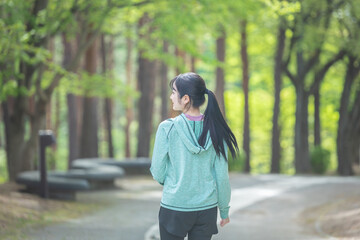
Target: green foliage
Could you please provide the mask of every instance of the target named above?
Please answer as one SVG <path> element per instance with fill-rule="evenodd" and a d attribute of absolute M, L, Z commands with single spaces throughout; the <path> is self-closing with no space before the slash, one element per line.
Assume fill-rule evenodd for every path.
<path fill-rule="evenodd" d="M 330 151 L 321 147 L 322 146 L 315 146 L 311 151 L 311 165 L 314 173 L 323 174 L 328 170 L 330 162 Z"/>
<path fill-rule="evenodd" d="M 239 148 L 239 155 L 234 159 L 230 153 L 229 151 L 228 156 L 228 161 L 229 171 L 238 172 L 243 172 L 245 164 L 246 154 L 246 152 L 241 148 Z"/>
<path fill-rule="evenodd" d="M 6 182 L 8 178 L 7 166 L 6 161 L 6 154 L 4 149 L 0 149 L 0 184 Z"/>

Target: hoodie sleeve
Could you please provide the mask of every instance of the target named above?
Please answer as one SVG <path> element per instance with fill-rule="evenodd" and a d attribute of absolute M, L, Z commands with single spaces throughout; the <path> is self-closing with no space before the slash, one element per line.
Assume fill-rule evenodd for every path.
<path fill-rule="evenodd" d="M 168 154 L 168 144 L 167 135 L 165 129 L 165 122 L 162 122 L 159 126 L 156 134 L 153 152 L 151 165 L 150 170 L 152 175 L 154 179 L 162 185 L 164 184 L 166 173 L 166 169 L 167 163 L 169 159 Z"/>
<path fill-rule="evenodd" d="M 231 195 L 231 190 L 229 181 L 228 168 L 228 163 L 225 159 L 221 153 L 220 156 L 216 156 L 214 167 L 215 176 L 217 189 L 218 199 L 218 205 L 220 213 L 221 219 L 225 219 L 228 218 L 229 208 L 230 208 L 229 204 Z M 228 149 L 225 143 L 225 152 L 227 158 L 228 156 Z"/>

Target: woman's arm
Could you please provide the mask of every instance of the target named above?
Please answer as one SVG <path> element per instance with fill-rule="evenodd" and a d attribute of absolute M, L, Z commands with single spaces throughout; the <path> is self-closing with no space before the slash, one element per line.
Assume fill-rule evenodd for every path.
<path fill-rule="evenodd" d="M 162 185 L 163 185 L 165 180 L 166 174 L 166 169 L 167 163 L 169 159 L 168 154 L 168 141 L 166 133 L 164 126 L 164 122 L 162 122 L 159 126 L 156 134 L 155 141 L 152 158 L 152 162 L 151 165 L 150 170 L 154 179 Z"/>
<path fill-rule="evenodd" d="M 217 188 L 218 200 L 218 205 L 220 213 L 221 219 L 226 220 L 224 219 L 228 219 L 230 196 L 231 198 L 231 189 L 229 180 L 228 169 L 228 162 L 227 162 L 222 154 L 219 155 L 221 156 L 217 156 L 215 160 L 214 167 Z M 227 151 L 227 147 L 225 147 L 226 158 L 228 156 Z"/>

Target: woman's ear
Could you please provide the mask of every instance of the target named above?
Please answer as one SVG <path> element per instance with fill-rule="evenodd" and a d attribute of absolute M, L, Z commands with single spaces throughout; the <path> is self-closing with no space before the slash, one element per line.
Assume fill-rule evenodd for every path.
<path fill-rule="evenodd" d="M 182 99 L 184 105 L 188 104 L 190 101 L 190 99 L 188 95 L 184 95 Z"/>

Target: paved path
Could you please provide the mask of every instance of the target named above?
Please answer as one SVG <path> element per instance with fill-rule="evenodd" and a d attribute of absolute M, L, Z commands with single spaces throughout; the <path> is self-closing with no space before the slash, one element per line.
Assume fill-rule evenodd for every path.
<path fill-rule="evenodd" d="M 308 208 L 332 201 L 336 201 L 345 198 L 360 195 L 360 178 L 352 177 L 345 178 L 339 177 L 319 177 L 272 175 L 263 175 L 255 176 L 231 174 L 232 196 L 230 214 L 231 223 L 223 228 L 219 228 L 219 234 L 214 236 L 213 240 L 259 239 L 276 240 L 308 240 L 323 239 L 327 238 L 319 231 L 305 229 L 300 222 L 299 217 L 302 211 Z M 63 223 L 36 229 L 28 230 L 28 240 L 54 239 L 69 240 L 75 239 L 130 240 L 147 240 L 158 239 L 157 217 L 161 195 L 161 187 L 149 177 L 126 179 L 117 182 L 125 189 L 117 190 L 83 193 L 78 196 L 79 201 L 99 201 L 110 206 L 89 216 Z"/>

